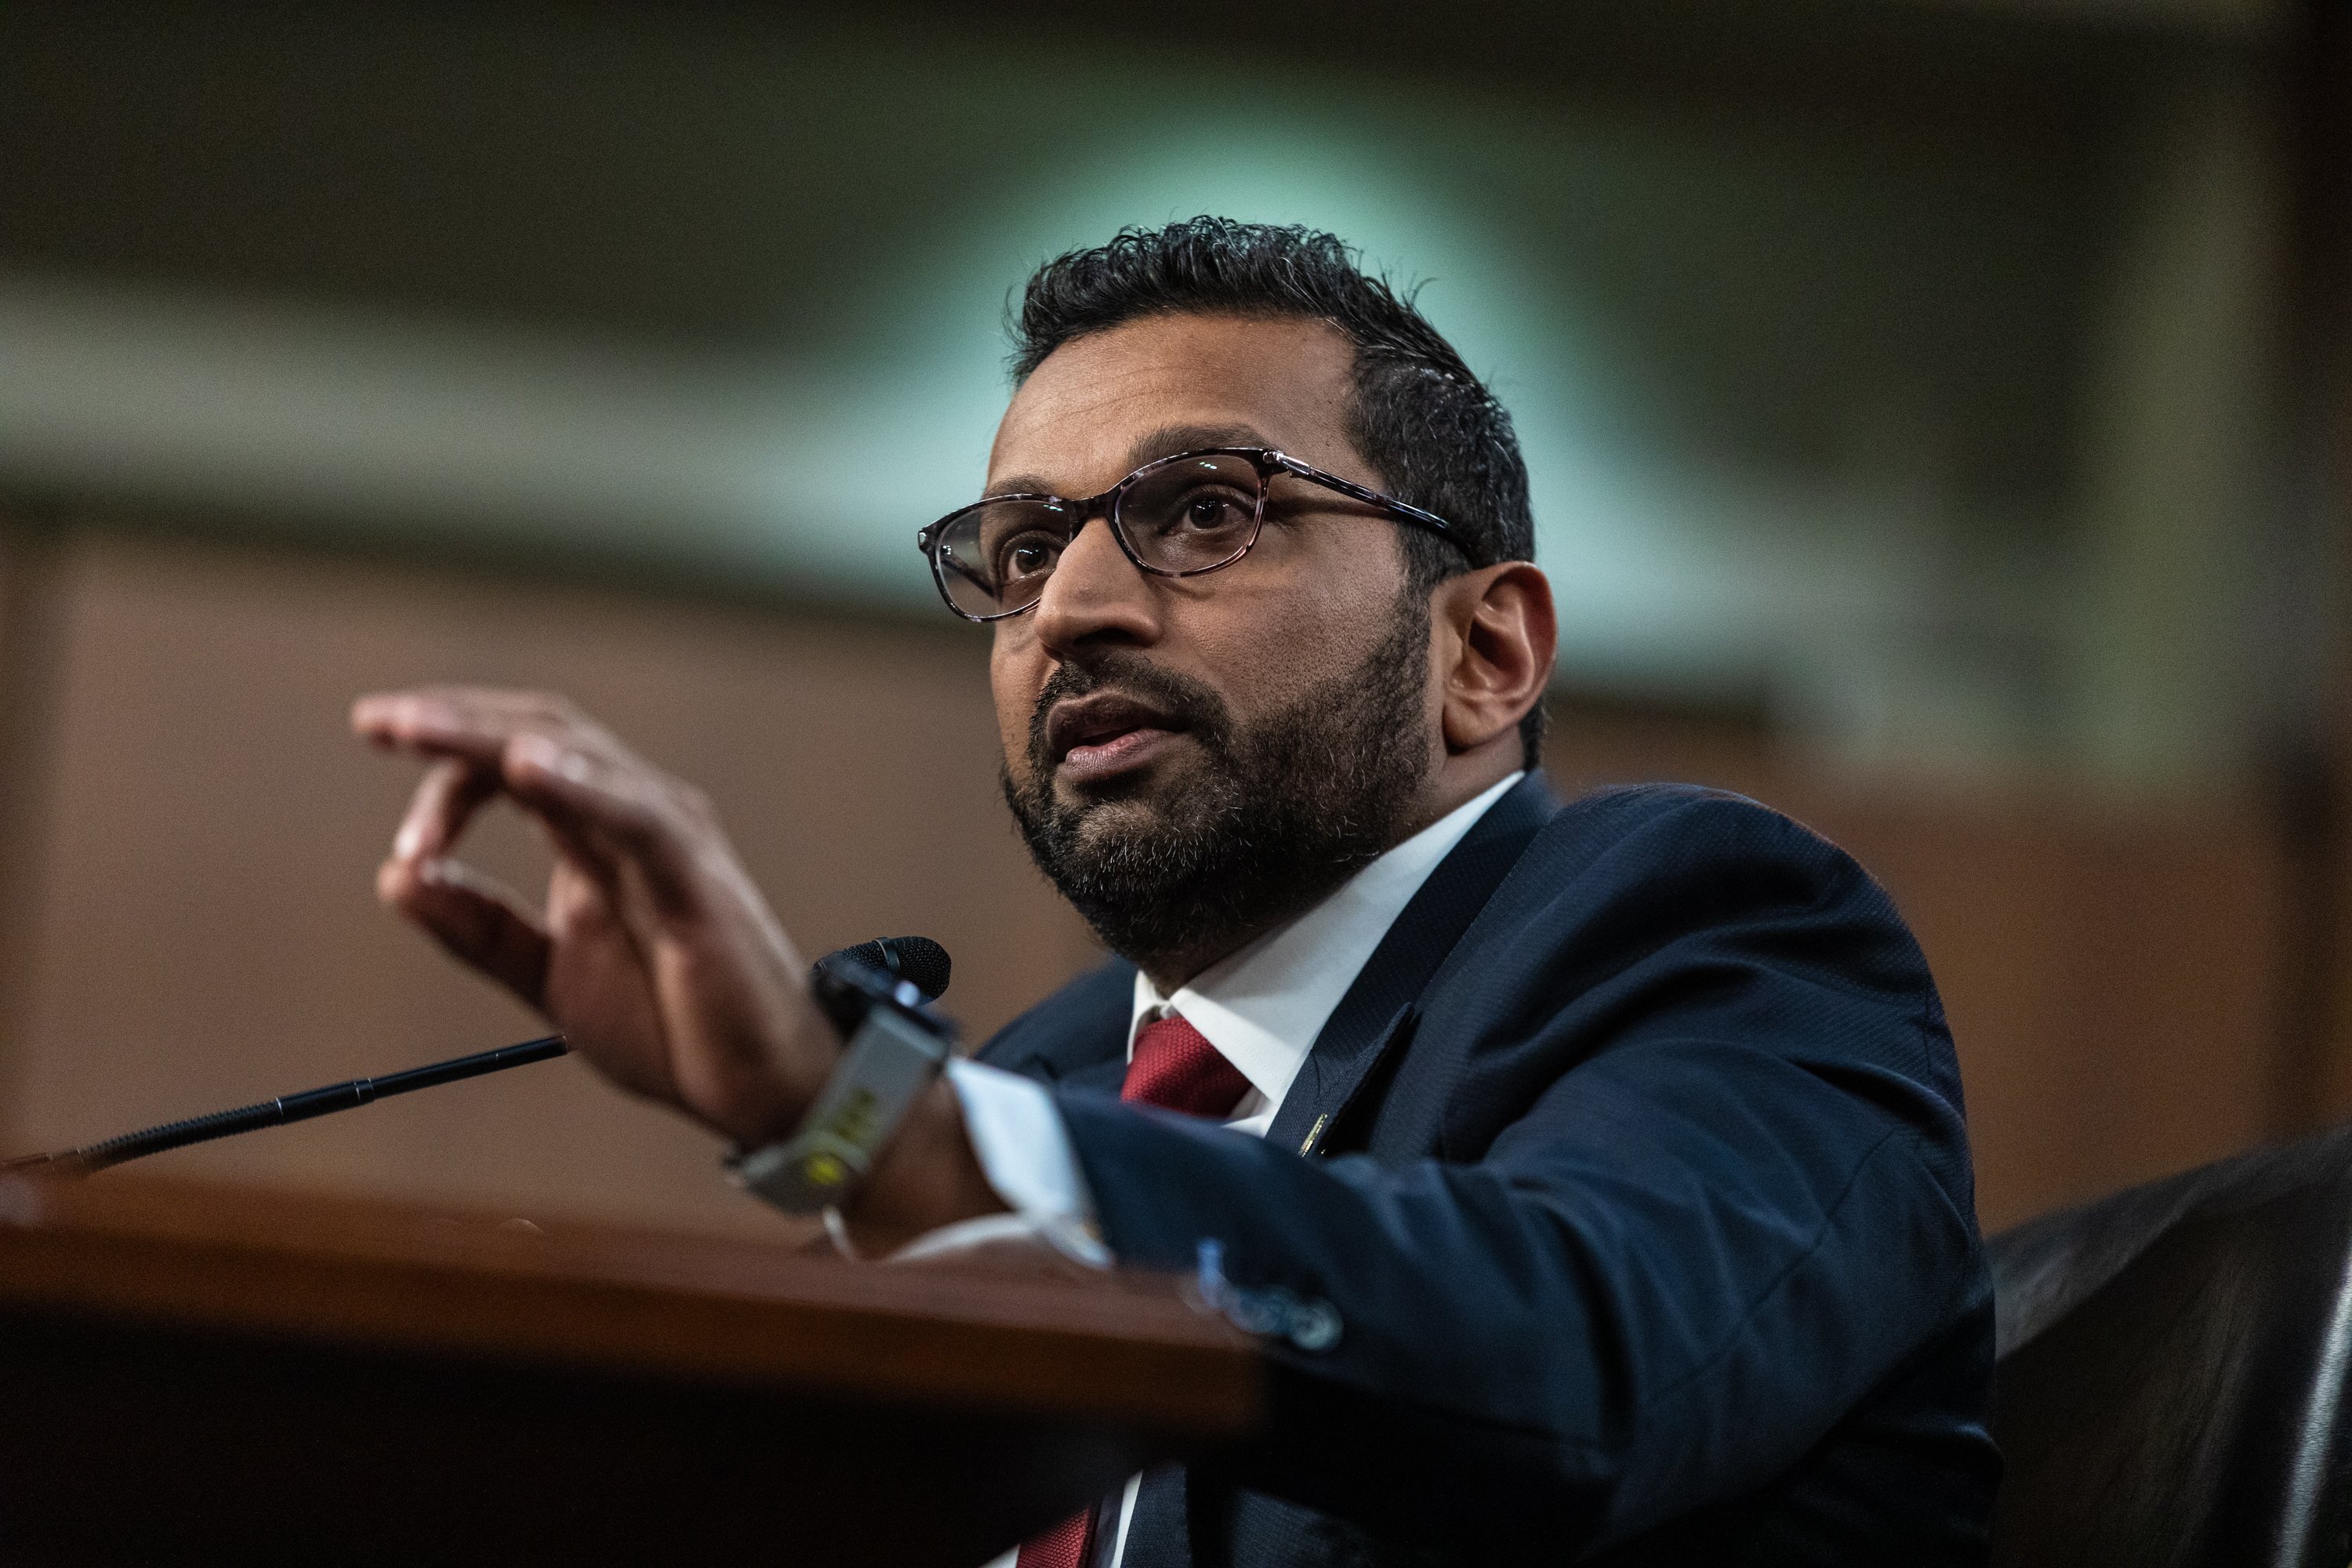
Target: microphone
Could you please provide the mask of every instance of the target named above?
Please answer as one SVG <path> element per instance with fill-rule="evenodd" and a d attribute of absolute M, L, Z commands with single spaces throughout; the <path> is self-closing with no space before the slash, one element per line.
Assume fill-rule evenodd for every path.
<path fill-rule="evenodd" d="M 51 1166 L 54 1173 L 89 1174 L 118 1163 L 177 1148 L 352 1109 L 385 1098 L 567 1055 L 565 1037 L 557 1034 L 376 1078 L 357 1079 L 228 1110 L 164 1124 L 71 1150 L 0 1161 L 0 1173 Z M 927 937 L 881 938 L 827 954 L 813 966 L 813 973 L 844 963 L 862 964 L 913 984 L 929 1000 L 945 992 L 951 964 L 945 949 Z"/>
<path fill-rule="evenodd" d="M 877 939 L 827 954 L 813 967 L 820 972 L 831 969 L 845 962 L 858 963 L 913 984 L 928 1001 L 936 1001 L 949 986 L 952 961 L 943 946 L 932 940 L 919 935 Z"/>

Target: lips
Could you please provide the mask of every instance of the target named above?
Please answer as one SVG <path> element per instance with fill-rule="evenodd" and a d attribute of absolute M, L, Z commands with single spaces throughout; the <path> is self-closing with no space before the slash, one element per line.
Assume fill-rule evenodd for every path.
<path fill-rule="evenodd" d="M 1094 776 L 1139 764 L 1170 736 L 1184 729 L 1182 721 L 1148 703 L 1118 693 L 1101 693 L 1056 704 L 1048 716 L 1045 737 L 1050 763 L 1068 773 Z"/>

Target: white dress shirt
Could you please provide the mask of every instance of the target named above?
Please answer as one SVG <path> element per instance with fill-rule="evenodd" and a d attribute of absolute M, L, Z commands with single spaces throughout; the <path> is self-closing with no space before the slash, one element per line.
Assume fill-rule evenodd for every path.
<path fill-rule="evenodd" d="M 1323 1027 L 1387 931 L 1440 861 L 1523 774 L 1515 773 L 1367 865 L 1320 903 L 1213 965 L 1167 996 L 1138 971 L 1128 1049 L 1142 1024 L 1173 1011 L 1192 1024 L 1251 1086 L 1225 1125 L 1234 1131 L 1264 1135 Z M 960 1059 L 948 1068 L 979 1163 L 998 1196 L 1013 1211 L 942 1228 L 917 1240 L 897 1256 L 907 1259 L 1014 1236 L 1038 1240 L 1093 1265 L 1107 1267 L 1114 1260 L 1095 1230 L 1093 1201 L 1049 1089 L 1033 1079 Z M 1131 1477 L 1121 1500 L 1111 1564 L 1119 1568 L 1139 1483 Z M 985 1568 L 1013 1568 L 1018 1550 L 991 1563 Z"/>

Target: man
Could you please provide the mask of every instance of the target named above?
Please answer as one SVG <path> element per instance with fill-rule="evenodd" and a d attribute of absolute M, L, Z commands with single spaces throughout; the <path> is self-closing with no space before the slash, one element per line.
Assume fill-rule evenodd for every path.
<path fill-rule="evenodd" d="M 1561 807 L 1533 771 L 1555 641 L 1550 595 L 1533 564 L 1525 473 L 1507 415 L 1432 328 L 1328 236 L 1202 218 L 1060 258 L 1031 279 L 1019 323 L 1018 386 L 992 447 L 988 497 L 922 534 L 949 607 L 989 624 L 1007 798 L 1037 862 L 1119 958 L 1044 1002 L 928 1088 L 839 1216 L 846 1241 L 872 1254 L 951 1226 L 1020 1229 L 1079 1255 L 1182 1270 L 1213 1240 L 1234 1287 L 1296 1306 L 1273 1319 L 1274 1414 L 1262 1442 L 1210 1468 L 1157 1473 L 1022 1550 L 1028 1566 L 1466 1562 L 1953 1563 L 1981 1560 L 1998 1461 L 1985 1430 L 1992 1331 L 1955 1060 L 1926 963 L 1884 895 L 1834 847 L 1748 802 L 1687 788 L 1608 791 Z M 698 795 L 552 698 L 442 689 L 364 699 L 354 721 L 373 740 L 434 759 L 379 879 L 382 895 L 546 1014 L 616 1082 L 686 1111 L 748 1152 L 791 1138 L 843 1055 L 791 947 Z M 446 857 L 472 809 L 502 792 L 547 825 L 558 854 L 542 921 Z"/>

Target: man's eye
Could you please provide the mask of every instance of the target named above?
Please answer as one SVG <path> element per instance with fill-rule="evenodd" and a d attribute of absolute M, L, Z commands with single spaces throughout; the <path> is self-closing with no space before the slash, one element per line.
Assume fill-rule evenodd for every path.
<path fill-rule="evenodd" d="M 1017 580 L 1052 569 L 1056 553 L 1050 542 L 1039 537 L 1034 536 L 1011 542 L 1001 549 L 998 555 L 1000 579 L 1008 582 Z"/>
<path fill-rule="evenodd" d="M 1187 499 L 1179 509 L 1174 521 L 1180 529 L 1196 531 L 1220 531 L 1248 524 L 1251 510 L 1241 498 L 1224 492 L 1201 491 Z"/>

